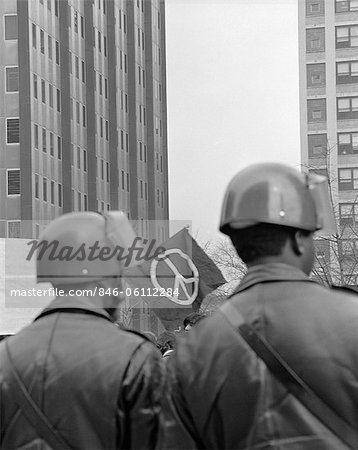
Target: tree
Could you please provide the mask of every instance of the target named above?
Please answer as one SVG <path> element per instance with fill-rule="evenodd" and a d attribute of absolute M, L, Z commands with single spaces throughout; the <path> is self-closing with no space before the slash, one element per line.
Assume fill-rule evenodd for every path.
<path fill-rule="evenodd" d="M 346 184 L 339 180 L 336 172 L 337 162 L 335 159 L 337 154 L 337 145 L 330 146 L 327 140 L 327 146 L 316 155 L 314 159 L 310 158 L 310 163 L 305 166 L 306 170 L 322 175 L 327 176 L 330 201 L 333 211 L 337 232 L 327 236 L 318 237 L 315 241 L 316 247 L 316 258 L 314 268 L 312 272 L 312 277 L 322 284 L 343 286 L 348 285 L 357 284 L 358 266 L 358 222 L 358 196 L 353 197 L 347 196 L 346 202 L 340 201 L 340 190 L 350 190 L 354 188 L 348 184 L 350 180 Z"/>

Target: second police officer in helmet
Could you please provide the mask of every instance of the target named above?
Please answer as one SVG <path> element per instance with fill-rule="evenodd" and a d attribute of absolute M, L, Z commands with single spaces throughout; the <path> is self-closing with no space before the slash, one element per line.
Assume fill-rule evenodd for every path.
<path fill-rule="evenodd" d="M 225 195 L 221 217 L 220 230 L 229 236 L 239 255 L 248 267 L 247 274 L 222 309 L 193 329 L 179 346 L 170 364 L 171 374 L 171 400 L 174 413 L 188 434 L 192 436 L 199 448 L 224 449 L 309 449 L 313 450 L 358 448 L 350 443 L 339 429 L 349 430 L 355 440 L 354 428 L 358 422 L 358 304 L 356 296 L 329 290 L 309 279 L 314 260 L 314 232 L 323 228 L 334 231 L 324 177 L 304 175 L 289 167 L 273 163 L 252 165 L 238 173 L 229 184 Z M 331 424 L 291 390 L 253 349 L 237 330 L 247 326 L 250 334 L 263 339 L 298 376 L 301 382 L 319 398 L 318 404 L 330 411 Z M 236 317 L 241 317 L 242 322 L 234 324 Z"/>
<path fill-rule="evenodd" d="M 1 421 L 0 448 L 45 448 L 108 449 L 153 448 L 157 445 L 160 416 L 160 400 L 163 384 L 161 356 L 155 345 L 145 338 L 118 328 L 113 322 L 113 315 L 120 302 L 122 261 L 116 257 L 116 249 L 128 249 L 133 243 L 135 236 L 124 213 L 113 211 L 105 215 L 89 212 L 65 214 L 51 222 L 40 237 L 38 245 L 37 272 L 38 281 L 50 281 L 60 294 L 30 325 L 13 337 L 5 340 L 0 347 L 0 417 Z M 50 425 L 44 430 L 43 422 L 37 413 L 29 412 L 28 404 L 16 394 L 21 390 L 17 377 L 22 380 L 23 388 Z"/>

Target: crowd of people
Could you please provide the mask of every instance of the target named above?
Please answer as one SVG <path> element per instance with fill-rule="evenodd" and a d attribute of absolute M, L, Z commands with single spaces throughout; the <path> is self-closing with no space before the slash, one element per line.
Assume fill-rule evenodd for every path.
<path fill-rule="evenodd" d="M 184 336 L 177 341 L 175 333 L 166 332 L 157 338 L 150 331 L 142 334 L 116 327 L 116 316 L 121 297 L 123 261 L 112 258 L 75 258 L 70 261 L 47 257 L 46 251 L 37 261 L 37 281 L 48 281 L 66 294 L 56 298 L 28 327 L 0 343 L 0 449 L 220 449 L 333 450 L 358 449 L 358 332 L 358 303 L 355 295 L 346 291 L 332 290 L 315 282 L 309 277 L 314 263 L 314 236 L 317 231 L 334 233 L 334 222 L 328 199 L 327 180 L 322 176 L 301 173 L 281 164 L 265 163 L 251 166 L 239 172 L 229 183 L 223 203 L 219 229 L 230 238 L 239 256 L 247 267 L 247 273 L 234 292 L 218 310 L 208 318 L 194 312 L 183 321 Z M 68 213 L 51 222 L 40 237 L 40 241 L 57 241 L 60 248 L 79 248 L 84 243 L 102 248 L 130 247 L 135 237 L 125 214 L 112 211 L 104 215 L 93 212 Z M 94 295 L 65 296 L 73 289 L 84 289 Z M 99 295 L 99 292 L 117 292 L 117 295 Z"/>

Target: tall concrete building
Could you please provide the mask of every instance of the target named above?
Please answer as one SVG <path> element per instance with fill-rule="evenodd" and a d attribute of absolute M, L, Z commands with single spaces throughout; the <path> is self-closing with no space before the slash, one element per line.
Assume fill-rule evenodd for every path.
<path fill-rule="evenodd" d="M 120 209 L 126 212 L 130 219 L 137 221 L 139 235 L 165 240 L 168 236 L 168 175 L 167 152 L 165 19 L 164 0 L 1 0 L 0 75 L 0 237 L 37 237 L 45 223 L 57 216 L 67 212 L 85 210 L 101 211 Z"/>
<path fill-rule="evenodd" d="M 357 284 L 358 257 L 358 0 L 299 0 L 299 33 L 301 155 L 303 167 L 329 176 L 333 203 L 339 230 L 339 245 L 334 250 L 330 241 L 318 242 L 318 256 L 325 260 L 340 259 L 339 274 L 341 281 L 344 276 L 344 284 Z"/>

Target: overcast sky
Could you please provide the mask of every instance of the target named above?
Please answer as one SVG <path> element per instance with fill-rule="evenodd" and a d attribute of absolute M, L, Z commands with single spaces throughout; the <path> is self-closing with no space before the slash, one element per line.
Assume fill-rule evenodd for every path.
<path fill-rule="evenodd" d="M 221 203 L 226 186 L 233 175 L 248 164 L 261 161 L 278 161 L 299 167 L 299 132 L 297 0 L 166 0 L 168 127 L 170 195 L 170 218 L 193 221 L 193 234 L 202 242 L 220 237 L 217 232 Z"/>

